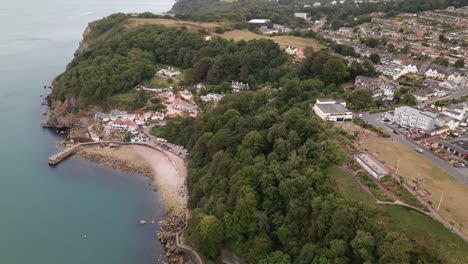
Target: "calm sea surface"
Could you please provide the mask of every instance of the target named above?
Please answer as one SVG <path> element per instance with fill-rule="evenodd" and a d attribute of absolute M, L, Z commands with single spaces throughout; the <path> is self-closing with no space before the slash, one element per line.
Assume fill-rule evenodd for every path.
<path fill-rule="evenodd" d="M 46 95 L 49 91 L 42 88 L 45 84 L 49 85 L 52 79 L 64 70 L 79 42 L 88 22 L 116 12 L 140 12 L 149 11 L 155 13 L 167 11 L 173 5 L 173 0 L 0 0 L 0 264 L 28 264 L 33 263 L 56 264 L 101 264 L 160 263 L 161 245 L 154 237 L 159 226 L 137 226 L 138 219 L 160 218 L 163 213 L 160 196 L 149 184 L 149 180 L 140 176 L 121 173 L 73 157 L 56 167 L 47 166 L 47 157 L 60 149 L 55 145 L 60 136 L 39 126 L 43 119 L 40 95 Z"/>

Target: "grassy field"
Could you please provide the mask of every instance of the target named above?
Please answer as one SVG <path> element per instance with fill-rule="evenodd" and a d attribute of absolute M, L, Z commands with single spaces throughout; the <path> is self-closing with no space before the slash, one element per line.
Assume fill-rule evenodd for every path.
<path fill-rule="evenodd" d="M 311 47 L 315 50 L 319 50 L 326 47 L 314 39 L 291 36 L 274 36 L 272 37 L 264 35 L 256 34 L 248 30 L 233 30 L 231 31 L 227 31 L 222 34 L 214 34 L 227 39 L 240 40 L 263 39 L 270 39 L 276 42 L 283 48 L 287 46 L 304 47 Z M 191 30 L 196 30 L 203 29 L 213 33 L 216 27 L 225 27 L 230 25 L 220 22 L 210 23 L 206 23 L 186 21 L 172 19 L 156 18 L 131 18 L 127 24 L 127 27 L 136 27 L 144 25 L 161 25 L 171 27 L 181 27 L 183 26 Z"/>
<path fill-rule="evenodd" d="M 377 212 L 377 220 L 382 224 L 407 235 L 413 241 L 416 246 L 426 246 L 445 259 L 444 263 L 468 263 L 468 246 L 465 242 L 449 231 L 440 224 L 429 217 L 421 214 L 413 210 L 399 206 L 392 206 L 376 205 L 371 197 L 362 191 L 352 177 L 338 167 L 331 167 L 325 173 L 335 181 L 337 189 L 345 198 L 358 205 L 369 210 Z"/>
<path fill-rule="evenodd" d="M 455 223 L 457 229 L 462 222 L 465 226 L 463 230 L 465 234 L 467 233 L 468 219 L 468 210 L 465 208 L 468 203 L 467 187 L 450 175 L 411 149 L 397 142 L 382 138 L 373 138 L 363 142 L 361 146 L 369 150 L 370 153 L 377 154 L 379 160 L 384 160 L 387 167 L 396 168 L 399 159 L 400 161 L 399 166 L 398 175 L 403 177 L 405 181 L 415 178 L 422 178 L 424 182 L 419 186 L 431 192 L 424 200 L 433 202 L 433 207 L 437 207 L 442 194 L 444 194 L 443 200 L 439 212 L 440 215 L 446 219 Z"/>
<path fill-rule="evenodd" d="M 221 26 L 226 25 L 222 23 L 206 23 L 186 21 L 172 19 L 154 18 L 130 18 L 127 26 L 132 27 L 136 27 L 144 25 L 161 25 L 169 27 L 187 27 L 188 29 L 195 30 L 204 29 L 210 31 L 214 30 L 215 28 Z"/>
<path fill-rule="evenodd" d="M 233 31 L 228 31 L 222 34 L 216 34 L 226 39 L 232 39 L 237 41 L 240 40 L 263 39 L 271 39 L 277 43 L 283 48 L 289 45 L 297 47 L 311 47 L 315 50 L 319 50 L 325 47 L 315 40 L 310 38 L 306 38 L 291 36 L 269 36 L 256 34 L 250 31 L 246 30 L 231 30 Z"/>

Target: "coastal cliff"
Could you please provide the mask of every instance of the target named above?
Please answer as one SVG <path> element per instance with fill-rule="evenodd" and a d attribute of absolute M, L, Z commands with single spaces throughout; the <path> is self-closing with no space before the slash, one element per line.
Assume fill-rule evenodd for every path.
<path fill-rule="evenodd" d="M 84 53 L 89 50 L 89 44 L 88 37 L 91 32 L 91 28 L 90 25 L 88 25 L 85 30 L 83 34 L 83 39 L 84 40 L 80 41 L 79 46 L 75 52 L 74 55 L 76 57 L 83 54 Z"/>
<path fill-rule="evenodd" d="M 67 96 L 63 102 L 53 99 L 52 94 L 47 97 L 47 99 L 50 112 L 48 119 L 42 123 L 42 126 L 48 128 L 60 128 L 58 129 L 67 128 L 82 127 L 82 122 L 78 115 L 73 114 L 75 108 L 76 109 L 79 108 L 79 103 L 77 99 L 73 96 Z"/>

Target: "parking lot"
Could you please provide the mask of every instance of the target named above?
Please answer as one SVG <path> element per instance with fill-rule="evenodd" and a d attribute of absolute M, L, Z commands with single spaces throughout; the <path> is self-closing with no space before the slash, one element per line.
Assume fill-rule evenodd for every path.
<path fill-rule="evenodd" d="M 432 153 L 428 147 L 420 143 L 422 138 L 416 141 L 408 137 L 409 131 L 404 128 L 399 126 L 388 121 L 386 122 L 382 119 L 383 115 L 382 113 L 374 114 L 364 113 L 362 118 L 367 122 L 373 125 L 378 128 L 380 128 L 386 133 L 393 139 L 401 143 L 414 150 L 417 148 L 421 148 L 425 150 L 421 155 L 436 165 L 441 168 L 460 181 L 466 185 L 468 185 L 468 168 L 456 167 L 452 164 L 433 153 Z M 421 135 L 423 137 L 427 135 Z"/>

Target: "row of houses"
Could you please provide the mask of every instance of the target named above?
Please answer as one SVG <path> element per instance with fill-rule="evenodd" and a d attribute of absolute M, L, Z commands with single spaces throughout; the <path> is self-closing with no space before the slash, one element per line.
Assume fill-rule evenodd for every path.
<path fill-rule="evenodd" d="M 106 114 L 101 112 L 95 113 L 95 120 L 99 122 L 106 123 L 112 122 L 110 124 L 111 129 L 115 129 L 129 131 L 135 131 L 141 126 L 145 125 L 149 121 L 163 121 L 165 116 L 164 113 L 156 112 L 150 112 L 142 114 L 129 114 L 123 111 L 117 109 L 113 109 L 109 114 Z"/>
<path fill-rule="evenodd" d="M 392 63 L 377 66 L 376 69 L 386 75 L 391 77 L 395 80 L 399 79 L 402 76 L 410 73 L 419 75 L 424 76 L 428 78 L 440 81 L 451 81 L 457 85 L 456 89 L 464 89 L 467 85 L 467 74 L 465 70 L 450 67 L 446 67 L 441 65 L 430 63 L 425 62 L 405 61 L 400 62 L 396 61 L 390 62 Z"/>

